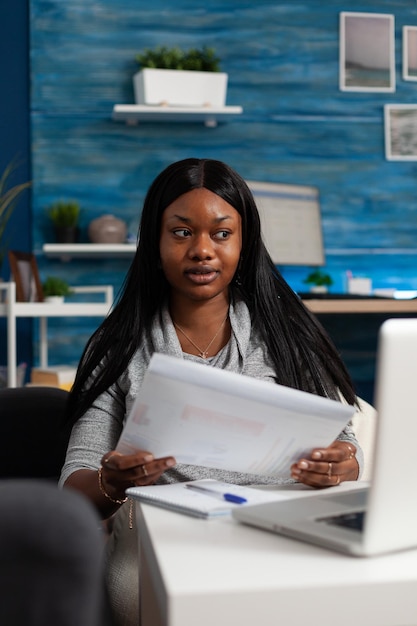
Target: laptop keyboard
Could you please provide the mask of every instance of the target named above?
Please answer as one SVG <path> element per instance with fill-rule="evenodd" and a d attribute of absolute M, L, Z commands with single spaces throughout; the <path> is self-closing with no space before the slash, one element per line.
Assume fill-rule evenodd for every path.
<path fill-rule="evenodd" d="M 359 511 L 332 516 L 321 518 L 318 521 L 324 522 L 331 525 L 346 527 L 350 529 L 361 531 L 363 530 L 366 512 L 362 510 Z"/>

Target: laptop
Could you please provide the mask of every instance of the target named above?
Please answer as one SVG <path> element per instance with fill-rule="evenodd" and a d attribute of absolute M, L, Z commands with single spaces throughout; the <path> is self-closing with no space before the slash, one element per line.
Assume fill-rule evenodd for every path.
<path fill-rule="evenodd" d="M 416 399 L 417 383 L 417 319 L 389 319 L 381 325 L 378 335 L 375 400 L 378 417 L 373 466 L 370 482 L 364 487 L 352 490 L 341 491 L 336 487 L 320 491 L 306 498 L 299 498 L 237 508 L 231 513 L 239 522 L 355 556 L 372 556 L 417 547 L 417 403 Z"/>

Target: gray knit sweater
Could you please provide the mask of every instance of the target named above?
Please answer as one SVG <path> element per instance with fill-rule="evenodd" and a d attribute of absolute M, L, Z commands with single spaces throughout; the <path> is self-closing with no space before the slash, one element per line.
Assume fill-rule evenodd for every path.
<path fill-rule="evenodd" d="M 272 362 L 263 343 L 252 327 L 248 309 L 242 301 L 230 306 L 231 337 L 227 345 L 215 356 L 206 360 L 182 352 L 175 329 L 167 309 L 163 310 L 159 318 L 155 319 L 152 329 L 140 348 L 134 355 L 127 369 L 115 384 L 97 398 L 92 406 L 74 425 L 69 443 L 66 460 L 60 479 L 61 486 L 72 472 L 82 469 L 98 469 L 103 455 L 116 447 L 126 418 L 140 389 L 150 358 L 155 351 L 206 364 L 209 367 L 218 367 L 274 383 L 274 370 Z M 295 481 L 279 476 L 269 476 L 237 473 L 197 466 L 178 464 L 175 468 L 165 471 L 159 482 L 173 482 L 207 478 L 212 478 L 237 484 L 282 484 Z M 363 465 L 363 454 L 349 425 L 339 436 L 338 439 L 352 442 L 357 448 L 357 457 L 361 470 Z M 104 361 L 99 367 L 107 366 Z"/>

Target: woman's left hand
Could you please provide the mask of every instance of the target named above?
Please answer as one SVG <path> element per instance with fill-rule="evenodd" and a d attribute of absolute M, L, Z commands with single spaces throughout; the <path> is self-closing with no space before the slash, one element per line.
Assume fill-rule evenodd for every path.
<path fill-rule="evenodd" d="M 300 482 L 313 487 L 319 488 L 323 488 L 337 485 L 344 481 L 352 481 L 357 480 L 359 473 L 359 466 L 355 456 L 356 452 L 355 446 L 349 442 L 336 440 L 328 448 L 317 448 L 311 451 L 310 458 L 303 458 L 291 466 L 291 474 L 293 478 Z"/>

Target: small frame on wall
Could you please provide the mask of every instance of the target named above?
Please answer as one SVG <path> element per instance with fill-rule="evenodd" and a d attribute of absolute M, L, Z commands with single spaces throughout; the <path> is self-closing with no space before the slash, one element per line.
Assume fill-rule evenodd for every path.
<path fill-rule="evenodd" d="M 417 26 L 403 26 L 403 79 L 410 81 L 417 81 Z"/>
<path fill-rule="evenodd" d="M 385 148 L 386 160 L 417 161 L 417 105 L 407 104 L 384 105 Z"/>
<path fill-rule="evenodd" d="M 31 253 L 16 251 L 9 251 L 8 255 L 12 277 L 16 285 L 16 301 L 21 302 L 43 302 L 43 292 L 35 256 Z"/>
<path fill-rule="evenodd" d="M 340 17 L 339 81 L 340 90 L 345 91 L 368 92 L 395 92 L 395 45 L 394 16 L 389 14 L 341 12 Z"/>

